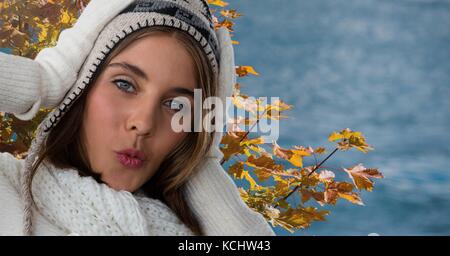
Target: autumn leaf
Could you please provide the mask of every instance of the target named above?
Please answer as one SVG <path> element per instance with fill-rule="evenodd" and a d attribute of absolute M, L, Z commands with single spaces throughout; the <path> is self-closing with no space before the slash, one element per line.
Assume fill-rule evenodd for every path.
<path fill-rule="evenodd" d="M 221 22 L 215 23 L 215 25 L 214 25 L 216 30 L 222 27 L 225 27 L 229 32 L 233 32 L 234 31 L 233 29 L 234 23 L 231 21 L 227 19 L 225 19 Z"/>
<path fill-rule="evenodd" d="M 277 101 L 276 99 L 274 103 L 267 106 L 266 109 L 267 110 L 272 110 L 281 111 L 279 112 L 284 111 L 292 109 L 293 105 L 289 105 L 282 101 L 278 99 Z"/>
<path fill-rule="evenodd" d="M 244 164 L 241 162 L 239 161 L 237 162 L 231 166 L 230 166 L 228 170 L 229 174 L 234 176 L 234 177 L 238 179 L 242 179 L 243 177 Z"/>
<path fill-rule="evenodd" d="M 303 157 L 311 155 L 310 151 L 303 147 L 294 146 L 294 148 L 292 149 L 286 149 L 281 147 L 275 142 L 273 142 L 273 154 L 282 159 L 288 160 L 292 164 L 297 167 L 302 167 L 303 165 Z"/>
<path fill-rule="evenodd" d="M 231 10 L 224 10 L 220 11 L 220 14 L 228 18 L 234 19 L 239 17 L 242 15 L 235 10 L 233 9 Z"/>
<path fill-rule="evenodd" d="M 248 171 L 242 171 L 243 178 L 248 181 L 250 185 L 250 189 L 254 189 L 259 186 L 253 178 L 249 173 Z"/>
<path fill-rule="evenodd" d="M 328 140 L 331 142 L 338 140 L 340 140 L 338 143 L 338 148 L 342 150 L 347 150 L 353 147 L 365 153 L 366 153 L 370 150 L 374 149 L 366 143 L 365 138 L 362 134 L 361 132 L 356 132 L 352 131 L 348 128 L 347 128 L 338 133 L 334 132 L 329 136 Z"/>
<path fill-rule="evenodd" d="M 314 198 L 322 207 L 325 203 L 325 197 L 324 192 L 319 192 L 313 191 L 306 189 L 302 189 L 300 190 L 302 203 L 304 203 L 308 201 L 312 198 Z"/>
<path fill-rule="evenodd" d="M 240 144 L 240 138 L 242 137 L 236 137 L 235 134 L 237 133 L 227 132 L 222 138 L 221 143 L 222 145 L 221 150 L 224 155 L 224 159 L 226 160 L 230 159 L 233 155 L 240 154 L 244 154 L 244 149 Z"/>
<path fill-rule="evenodd" d="M 64 24 L 70 24 L 72 19 L 72 17 L 68 11 L 69 10 L 62 10 L 61 15 L 60 22 Z"/>
<path fill-rule="evenodd" d="M 328 188 L 324 191 L 324 201 L 328 204 L 332 204 L 332 205 L 336 204 L 336 203 L 338 199 L 338 193 L 336 189 Z"/>
<path fill-rule="evenodd" d="M 353 192 L 354 187 L 352 184 L 345 182 L 330 182 L 326 187 L 324 194 L 324 201 L 328 204 L 332 204 L 332 205 L 336 204 L 338 198 L 342 198 L 347 200 L 351 202 L 352 203 L 360 205 L 364 205 L 360 197 L 357 193 Z"/>
<path fill-rule="evenodd" d="M 319 174 L 319 179 L 323 181 L 324 182 L 329 182 L 334 181 L 332 180 L 336 177 L 335 176 L 334 172 L 327 170 L 322 170 Z"/>
<path fill-rule="evenodd" d="M 236 67 L 236 74 L 240 77 L 247 76 L 249 74 L 258 75 L 260 74 L 256 72 L 252 66 L 240 66 Z"/>
<path fill-rule="evenodd" d="M 350 192 L 346 193 L 338 193 L 338 196 L 351 202 L 352 203 L 360 205 L 364 205 L 364 202 L 363 204 L 362 200 L 358 194 L 354 192 Z"/>
<path fill-rule="evenodd" d="M 262 116 L 260 117 L 262 118 L 274 120 L 279 120 L 282 118 L 287 118 L 287 116 L 283 115 L 282 116 L 283 111 L 290 110 L 293 106 L 287 104 L 280 100 L 276 100 L 273 104 L 268 104 L 266 105 Z"/>
<path fill-rule="evenodd" d="M 248 158 L 246 162 L 247 165 L 252 167 L 259 168 L 264 168 L 269 171 L 282 170 L 282 167 L 278 165 L 276 165 L 274 160 L 267 155 L 269 154 L 264 154 L 259 157 L 254 157 L 253 155 Z"/>
<path fill-rule="evenodd" d="M 289 209 L 291 205 L 285 200 L 280 200 L 277 205 L 284 209 Z"/>
<path fill-rule="evenodd" d="M 289 192 L 290 185 L 288 181 L 284 179 L 277 176 L 275 176 L 274 179 L 276 183 L 275 188 L 276 191 L 281 195 L 286 193 Z"/>
<path fill-rule="evenodd" d="M 373 181 L 369 178 L 383 178 L 383 175 L 376 169 L 369 169 L 365 168 L 362 164 L 359 164 L 349 169 L 343 168 L 343 169 L 349 176 L 352 180 L 355 185 L 359 190 L 363 190 L 372 191 L 373 189 Z"/>
<path fill-rule="evenodd" d="M 250 97 L 245 97 L 241 95 L 233 95 L 231 98 L 232 102 L 237 108 L 244 109 L 244 110 L 253 114 L 256 115 L 259 110 L 261 110 L 261 105 L 257 99 Z"/>
<path fill-rule="evenodd" d="M 220 7 L 224 7 L 228 5 L 228 3 L 224 1 L 220 0 L 208 0 L 208 3 L 212 5 L 215 5 Z"/>
<path fill-rule="evenodd" d="M 249 146 L 251 145 L 255 145 L 264 144 L 264 138 L 260 136 L 261 137 L 259 137 L 252 139 L 244 139 L 241 143 L 241 145 Z"/>
<path fill-rule="evenodd" d="M 313 152 L 317 154 L 322 154 L 326 153 L 326 149 L 323 147 L 319 147 L 313 150 Z"/>
<path fill-rule="evenodd" d="M 275 225 L 274 223 L 277 218 L 279 218 L 280 212 L 281 211 L 275 208 L 271 205 L 265 205 L 265 215 L 271 220 L 268 220 L 272 223 L 273 227 Z"/>
<path fill-rule="evenodd" d="M 301 175 L 301 182 L 303 186 L 307 186 L 312 187 L 317 186 L 321 181 L 318 174 L 314 172 L 312 174 L 311 172 L 314 168 L 313 166 L 309 166 L 301 169 L 300 173 Z"/>
<path fill-rule="evenodd" d="M 267 180 L 271 177 L 272 177 L 272 176 L 271 172 L 267 171 L 266 169 L 260 168 L 256 168 L 254 171 L 254 172 L 258 179 L 259 180 L 263 182 Z"/>
<path fill-rule="evenodd" d="M 330 213 L 327 211 L 319 211 L 313 207 L 308 207 L 304 208 L 298 207 L 300 208 L 293 209 L 291 208 L 284 212 L 282 212 L 277 220 L 285 224 L 285 228 L 292 232 L 292 228 L 298 229 L 303 228 L 303 229 L 308 227 L 312 221 L 325 221 L 325 216 Z"/>

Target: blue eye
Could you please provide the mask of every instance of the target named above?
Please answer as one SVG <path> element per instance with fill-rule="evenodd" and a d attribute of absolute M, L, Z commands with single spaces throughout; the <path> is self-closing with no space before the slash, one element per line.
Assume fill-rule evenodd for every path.
<path fill-rule="evenodd" d="M 132 83 L 131 83 L 128 81 L 122 79 L 118 79 L 113 81 L 118 88 L 119 89 L 127 93 L 134 93 L 136 90 Z"/>
<path fill-rule="evenodd" d="M 172 100 L 167 101 L 169 102 L 169 107 L 173 110 L 177 112 L 181 111 L 183 108 L 184 107 L 182 103 L 178 101 L 176 101 L 172 99 Z"/>

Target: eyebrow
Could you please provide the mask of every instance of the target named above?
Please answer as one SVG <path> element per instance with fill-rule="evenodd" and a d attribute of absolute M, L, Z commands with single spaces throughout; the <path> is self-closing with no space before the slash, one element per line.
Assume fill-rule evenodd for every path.
<path fill-rule="evenodd" d="M 124 62 L 117 62 L 115 63 L 111 63 L 107 66 L 110 67 L 120 67 L 128 70 L 147 81 L 148 79 L 148 78 L 145 72 L 138 67 L 134 65 Z"/>
<path fill-rule="evenodd" d="M 134 65 L 124 62 L 114 62 L 116 63 L 111 63 L 107 66 L 110 67 L 120 67 L 127 70 L 131 71 L 131 72 L 147 81 L 149 80 L 148 77 L 145 72 L 138 67 Z M 172 89 L 169 91 L 176 93 L 184 95 L 190 96 L 194 99 L 194 91 L 191 90 L 183 87 L 176 87 Z"/>

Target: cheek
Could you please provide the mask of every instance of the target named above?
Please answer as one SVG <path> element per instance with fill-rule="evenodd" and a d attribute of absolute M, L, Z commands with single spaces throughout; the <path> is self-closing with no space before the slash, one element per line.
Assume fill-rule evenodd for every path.
<path fill-rule="evenodd" d="M 186 138 L 188 134 L 187 132 L 182 132 L 178 133 L 172 130 L 172 128 L 170 125 L 170 121 L 166 121 L 164 126 L 161 130 L 160 136 L 161 140 L 161 145 L 164 145 L 164 153 L 168 154 L 170 151 L 174 150 L 174 148 Z"/>
<path fill-rule="evenodd" d="M 97 87 L 93 87 L 86 100 L 85 112 L 83 122 L 83 128 L 89 153 L 94 153 L 99 152 L 99 149 L 113 138 L 113 134 L 112 134 L 117 127 L 120 114 L 120 105 L 109 95 L 108 91 L 103 88 L 105 85 L 98 84 Z"/>

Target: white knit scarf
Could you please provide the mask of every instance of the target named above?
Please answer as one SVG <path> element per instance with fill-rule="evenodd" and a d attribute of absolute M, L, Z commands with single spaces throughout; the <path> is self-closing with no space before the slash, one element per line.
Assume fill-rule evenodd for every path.
<path fill-rule="evenodd" d="M 52 165 L 44 162 L 39 167 L 33 179 L 32 192 L 38 211 L 49 220 L 69 234 L 84 235 L 193 235 L 192 231 L 181 222 L 168 206 L 158 200 L 149 198 L 142 195 L 135 195 L 126 191 L 117 191 L 104 184 L 97 183 L 92 177 L 81 177 L 75 169 L 57 169 Z"/>

